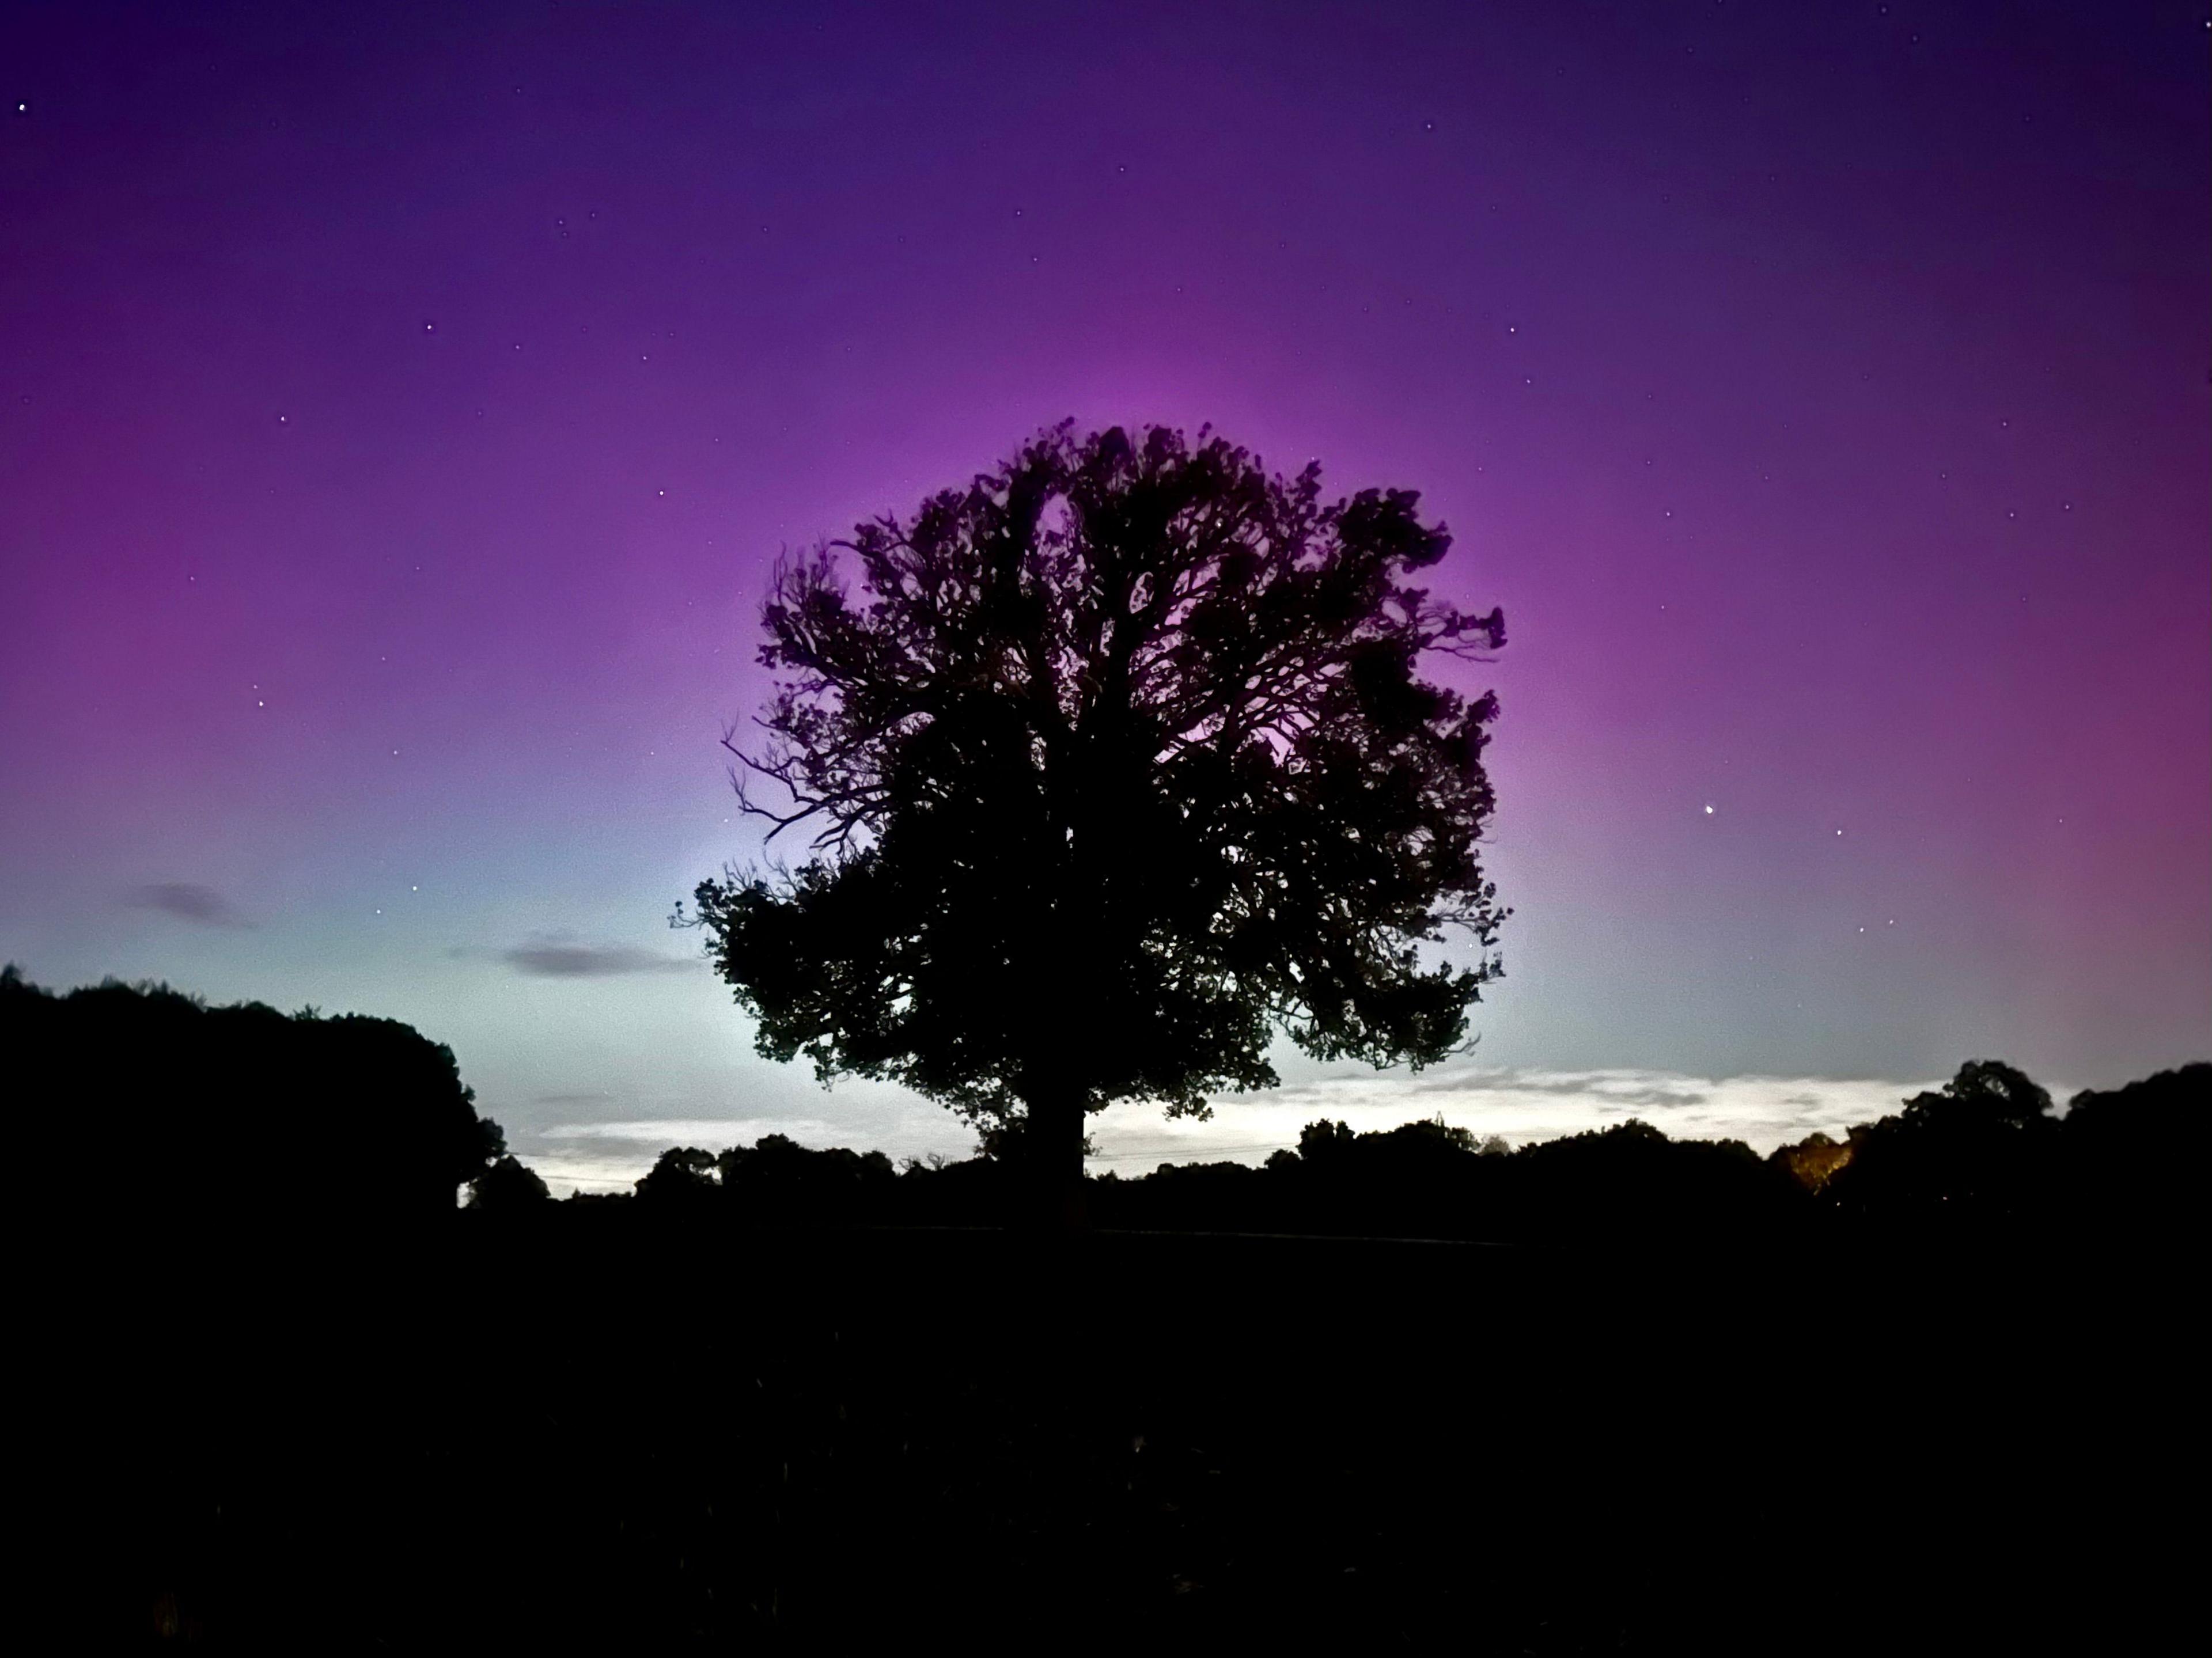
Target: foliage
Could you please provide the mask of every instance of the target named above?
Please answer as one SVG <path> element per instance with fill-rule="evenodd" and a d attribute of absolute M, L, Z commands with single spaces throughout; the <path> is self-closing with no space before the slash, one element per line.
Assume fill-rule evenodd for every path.
<path fill-rule="evenodd" d="M 205 1227 L 276 1218 L 315 1228 L 452 1212 L 459 1187 L 480 1176 L 506 1150 L 499 1124 L 477 1115 L 451 1051 L 398 1021 L 359 1016 L 286 1015 L 259 1002 L 216 1007 L 161 984 L 105 981 L 59 996 L 29 983 L 12 966 L 0 975 L 0 1034 L 18 1100 L 40 1108 L 23 1114 L 34 1140 L 46 1136 L 47 1167 L 81 1158 L 86 1134 L 110 1151 L 94 1201 L 110 1216 L 148 1221 L 162 1215 Z"/>
<path fill-rule="evenodd" d="M 548 1203 L 551 1195 L 544 1181 L 536 1172 L 509 1154 L 502 1156 L 469 1183 L 470 1195 L 465 1206 L 472 1210 L 503 1213 Z"/>
<path fill-rule="evenodd" d="M 1905 1102 L 1901 1112 L 1851 1131 L 1850 1157 L 1827 1180 L 1823 1194 L 1848 1212 L 1891 1218 L 1932 1219 L 1972 1208 L 2002 1212 L 2025 1211 L 2040 1201 L 2037 1189 L 2060 1130 L 2049 1094 L 2014 1067 L 1995 1061 L 1970 1060 L 1939 1090 L 1918 1094 Z"/>

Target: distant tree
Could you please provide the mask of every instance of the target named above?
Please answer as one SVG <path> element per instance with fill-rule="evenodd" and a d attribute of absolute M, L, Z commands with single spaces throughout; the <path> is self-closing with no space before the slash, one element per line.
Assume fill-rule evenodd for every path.
<path fill-rule="evenodd" d="M 1307 1124 L 1301 1129 L 1297 1148 L 1297 1157 L 1307 1163 L 1320 1164 L 1347 1153 L 1358 1138 L 1347 1124 L 1340 1121 L 1322 1119 Z"/>
<path fill-rule="evenodd" d="M 652 1169 L 635 1183 L 636 1196 L 659 1205 L 696 1203 L 713 1195 L 719 1187 L 715 1154 L 696 1147 L 674 1147 L 663 1151 Z"/>
<path fill-rule="evenodd" d="M 1474 1153 L 1480 1149 L 1472 1130 L 1448 1124 L 1440 1111 L 1430 1118 L 1407 1122 L 1389 1132 L 1395 1138 L 1448 1151 Z"/>
<path fill-rule="evenodd" d="M 550 1190 L 539 1175 L 511 1155 L 503 1155 L 470 1183 L 469 1209 L 503 1213 L 526 1209 L 550 1200 Z"/>
<path fill-rule="evenodd" d="M 2199 1061 L 2160 1072 L 2112 1090 L 2084 1090 L 2074 1096 L 2058 1127 L 2056 1180 L 2063 1207 L 2076 1224 L 2108 1236 L 2200 1229 L 2202 1173 L 2212 1146 L 2212 1063 Z"/>
<path fill-rule="evenodd" d="M 1496 1188 L 1498 1158 L 1483 1158 L 1472 1132 L 1446 1124 L 1440 1114 L 1382 1130 L 1357 1133 L 1341 1121 L 1321 1120 L 1304 1126 L 1297 1149 L 1271 1154 L 1264 1169 L 1292 1210 L 1300 1230 L 1329 1232 L 1353 1230 L 1395 1236 L 1461 1236 L 1495 1224 L 1487 1200 Z"/>
<path fill-rule="evenodd" d="M 1520 1224 L 1527 1233 L 1586 1239 L 1610 1235 L 1623 1241 L 1695 1236 L 1748 1236 L 1802 1218 L 1808 1202 L 1803 1192 L 1780 1167 L 1761 1158 L 1741 1140 L 1675 1140 L 1648 1121 L 1632 1118 L 1608 1127 L 1525 1146 L 1507 1160 L 1516 1173 Z"/>
<path fill-rule="evenodd" d="M 1968 1061 L 1940 1090 L 1921 1092 L 1905 1102 L 1901 1112 L 1851 1130 L 1848 1156 L 1821 1187 L 1824 1196 L 1847 1212 L 1889 1219 L 1955 1219 L 1970 1212 L 1984 1219 L 1996 1213 L 2023 1214 L 2039 1204 L 2060 1128 L 2048 1093 L 2015 1068 L 1995 1060 Z"/>
<path fill-rule="evenodd" d="M 1848 1163 L 1853 1153 L 1851 1143 L 1837 1141 L 1823 1131 L 1815 1131 L 1801 1142 L 1779 1147 L 1771 1155 L 1770 1162 L 1786 1172 L 1808 1193 L 1819 1193 L 1842 1167 Z"/>
<path fill-rule="evenodd" d="M 2212 1127 L 2212 1063 L 2199 1061 L 2160 1072 L 2111 1090 L 2081 1090 L 2071 1098 L 2062 1125 L 2067 1140 L 2083 1148 L 2106 1143 L 2144 1159 L 2159 1154 L 2159 1148 L 2183 1148 L 2188 1154 L 2179 1161 L 2192 1167 L 2208 1128 Z"/>
<path fill-rule="evenodd" d="M 1274 1084 L 1265 1048 L 1275 1024 L 1312 1055 L 1423 1066 L 1456 1051 L 1504 915 L 1475 855 L 1493 797 L 1480 760 L 1494 699 L 1469 703 L 1416 675 L 1424 654 L 1482 660 L 1504 641 L 1501 615 L 1466 616 L 1401 580 L 1444 557 L 1449 536 L 1418 518 L 1413 492 L 1369 490 L 1324 505 L 1317 462 L 1288 482 L 1218 438 L 1115 428 L 1077 440 L 1065 422 L 966 489 L 933 495 L 911 519 L 885 516 L 776 569 L 761 661 L 781 674 L 755 752 L 727 736 L 744 811 L 813 834 L 809 862 L 700 884 L 695 914 L 719 971 L 756 1019 L 764 1056 L 902 1083 L 948 1104 L 985 1133 L 1023 1122 L 1023 1154 L 1041 1201 L 1076 1221 L 1085 1115 L 1115 1100 L 1158 1100 L 1171 1115 L 1205 1115 L 1209 1092 Z M 1421 969 L 1415 948 L 1454 924 L 1470 935 L 1475 962 Z M 838 554 L 858 560 L 861 598 L 840 579 Z M 782 789 L 788 805 L 759 804 L 761 780 Z"/>
<path fill-rule="evenodd" d="M 318 1017 L 302 1034 L 317 1059 L 302 1065 L 304 1091 L 311 1091 L 333 1133 L 348 1125 L 368 1130 L 391 1173 L 404 1180 L 424 1209 L 451 1210 L 457 1191 L 507 1151 L 501 1124 L 474 1111 L 475 1091 L 462 1083 L 455 1055 L 446 1044 L 432 1042 L 404 1022 L 356 1014 Z"/>
<path fill-rule="evenodd" d="M 781 1133 L 763 1135 L 753 1146 L 726 1149 L 715 1162 L 720 1184 L 727 1199 L 750 1221 L 816 1225 L 851 1221 L 888 1205 L 896 1174 L 888 1156 L 878 1150 L 859 1154 L 848 1148 L 810 1149 Z"/>

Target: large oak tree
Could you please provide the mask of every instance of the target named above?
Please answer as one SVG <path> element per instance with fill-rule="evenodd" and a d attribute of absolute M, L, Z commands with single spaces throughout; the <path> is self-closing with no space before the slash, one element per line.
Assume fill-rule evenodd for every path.
<path fill-rule="evenodd" d="M 689 917 L 757 1029 L 763 1055 L 902 1084 L 948 1104 L 1003 1145 L 1021 1147 L 1047 1213 L 1079 1218 L 1085 1115 L 1114 1100 L 1157 1099 L 1170 1114 L 1206 1115 L 1208 1094 L 1273 1084 L 1266 1048 L 1278 1025 L 1310 1055 L 1421 1066 L 1458 1049 L 1480 986 L 1496 975 L 1500 908 L 1476 853 L 1493 797 L 1480 760 L 1496 699 L 1468 700 L 1419 677 L 1425 654 L 1483 660 L 1504 641 L 1500 613 L 1469 616 L 1403 580 L 1446 556 L 1446 529 L 1420 521 L 1413 491 L 1371 489 L 1324 504 L 1317 462 L 1289 480 L 1201 428 L 1195 444 L 1169 428 L 1073 436 L 1071 422 L 1043 434 L 994 471 L 776 566 L 760 660 L 779 676 L 750 746 L 726 734 L 744 810 L 811 836 L 805 861 L 701 883 Z M 1423 968 L 1416 947 L 1461 928 L 1473 959 Z"/>

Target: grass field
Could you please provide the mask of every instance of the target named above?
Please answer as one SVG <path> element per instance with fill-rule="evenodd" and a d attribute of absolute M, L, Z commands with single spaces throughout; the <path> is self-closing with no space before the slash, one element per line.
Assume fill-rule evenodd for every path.
<path fill-rule="evenodd" d="M 2163 1515 L 2183 1477 L 2176 1309 L 2108 1266 L 2003 1256 L 1579 1254 L 1465 1245 L 1103 1234 L 1063 1246 L 989 1231 L 738 1232 L 611 1217 L 605 1224 L 462 1228 L 435 1255 L 356 1261 L 145 1260 L 52 1300 L 53 1394 L 32 1452 L 59 1473 L 65 1524 L 50 1535 L 64 1629 L 128 1639 L 184 1635 L 234 1648 L 834 1645 L 953 1637 L 987 1647 L 1202 1647 L 1235 1640 L 1504 1652 L 2112 1649 L 2142 1640 L 2177 1588 L 2182 1539 Z"/>

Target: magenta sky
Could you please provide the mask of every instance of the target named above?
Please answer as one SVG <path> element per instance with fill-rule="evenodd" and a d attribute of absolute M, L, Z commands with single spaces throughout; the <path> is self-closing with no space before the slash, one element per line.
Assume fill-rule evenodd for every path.
<path fill-rule="evenodd" d="M 718 732 L 757 704 L 756 612 L 773 555 L 985 467 L 1042 424 L 1206 421 L 1287 471 L 1318 456 L 1330 487 L 1413 486 L 1459 537 L 1441 586 L 1509 619 L 1494 763 L 1508 977 L 1478 1016 L 1489 1067 L 1909 1081 L 2001 1056 L 2060 1086 L 2106 1084 L 2212 1051 L 2212 546 L 2207 33 L 2204 6 L 1850 4 L 828 7 L 8 7 L 0 36 L 0 952 L 47 984 L 152 975 L 210 994 L 393 1013 L 445 1041 L 525 1151 L 621 1118 L 817 1122 L 817 1139 L 958 1149 L 953 1125 L 882 1090 L 819 1090 L 751 1058 L 744 1023 L 662 921 L 696 879 L 758 844 L 726 799 Z"/>

